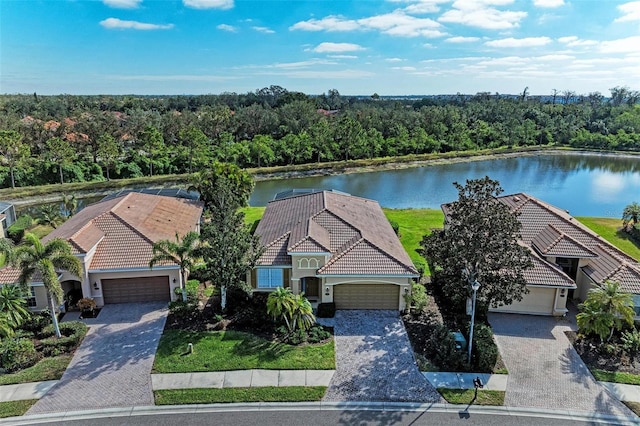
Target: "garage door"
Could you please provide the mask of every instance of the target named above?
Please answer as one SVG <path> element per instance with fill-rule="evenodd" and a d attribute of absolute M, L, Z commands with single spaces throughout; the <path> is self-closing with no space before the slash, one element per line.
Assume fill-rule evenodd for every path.
<path fill-rule="evenodd" d="M 106 279 L 102 279 L 102 288 L 104 303 L 126 303 L 156 301 L 170 301 L 170 289 L 168 276 L 161 276 L 157 277 L 142 277 L 138 278 Z"/>
<path fill-rule="evenodd" d="M 553 310 L 555 298 L 555 289 L 551 288 L 546 288 L 528 287 L 529 293 L 523 296 L 523 300 L 519 302 L 515 302 L 510 305 L 503 306 L 492 311 L 501 312 L 528 313 L 542 315 L 549 315 L 553 313 Z"/>
<path fill-rule="evenodd" d="M 399 310 L 399 286 L 387 284 L 342 284 L 334 286 L 334 301 L 337 309 L 380 309 Z"/>

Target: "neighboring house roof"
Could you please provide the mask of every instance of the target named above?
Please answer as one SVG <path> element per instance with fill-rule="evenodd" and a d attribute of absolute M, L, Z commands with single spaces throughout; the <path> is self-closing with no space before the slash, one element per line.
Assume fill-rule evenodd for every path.
<path fill-rule="evenodd" d="M 74 254 L 83 255 L 94 252 L 89 269 L 101 269 L 148 268 L 149 262 L 153 255 L 152 248 L 154 242 L 167 239 L 174 240 L 177 232 L 180 236 L 197 229 L 203 209 L 202 203 L 197 201 L 131 192 L 116 198 L 89 205 L 42 239 L 44 243 L 55 238 L 61 238 L 70 242 Z M 4 268 L 0 273 L 0 282 L 16 282 L 6 280 L 18 275 L 10 268 Z"/>
<path fill-rule="evenodd" d="M 258 265 L 291 265 L 291 253 L 320 254 L 329 254 L 330 258 L 317 273 L 321 275 L 418 275 L 417 271 L 376 201 L 331 191 L 323 191 L 274 200 L 269 203 L 255 232 L 266 249 L 258 261 Z"/>
<path fill-rule="evenodd" d="M 538 258 L 555 270 L 554 265 L 544 260 L 541 256 L 588 259 L 588 265 L 582 268 L 583 272 L 596 283 L 601 283 L 606 280 L 619 281 L 621 290 L 631 293 L 640 294 L 640 264 L 634 259 L 612 245 L 571 216 L 568 212 L 555 207 L 524 193 L 518 193 L 497 198 L 517 214 L 522 226 L 521 232 L 523 243 L 536 249 L 542 255 Z M 536 280 L 541 280 L 543 275 L 537 275 Z M 551 280 L 551 274 L 544 279 Z M 527 276 L 527 281 L 533 284 L 535 280 L 530 282 Z M 533 257 L 535 265 L 536 256 Z"/>

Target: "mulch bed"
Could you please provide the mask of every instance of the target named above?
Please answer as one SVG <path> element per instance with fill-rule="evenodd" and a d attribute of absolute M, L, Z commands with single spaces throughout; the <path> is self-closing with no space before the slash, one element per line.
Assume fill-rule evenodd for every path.
<path fill-rule="evenodd" d="M 632 359 L 626 352 L 622 350 L 615 336 L 612 340 L 611 344 L 601 343 L 599 338 L 595 337 L 587 337 L 579 335 L 575 332 L 571 331 L 564 332 L 575 349 L 582 359 L 585 364 L 591 369 L 599 369 L 614 372 L 623 372 L 636 374 L 640 374 L 640 357 L 636 356 Z M 608 345 L 610 351 L 606 350 Z"/>

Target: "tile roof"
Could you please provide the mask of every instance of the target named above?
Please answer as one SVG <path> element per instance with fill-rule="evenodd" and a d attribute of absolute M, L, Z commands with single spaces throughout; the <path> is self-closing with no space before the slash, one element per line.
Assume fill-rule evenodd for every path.
<path fill-rule="evenodd" d="M 597 255 L 583 244 L 564 233 L 551 224 L 548 224 L 541 232 L 532 239 L 532 246 L 538 250 L 543 255 L 548 256 L 574 258 L 588 258 L 597 257 Z"/>
<path fill-rule="evenodd" d="M 545 286 L 567 288 L 576 288 L 576 283 L 558 267 L 545 260 L 532 249 L 531 256 L 533 266 L 532 268 L 525 270 L 523 274 L 528 284 L 541 286 Z"/>
<path fill-rule="evenodd" d="M 271 265 L 275 266 L 280 265 L 291 265 L 292 261 L 287 249 L 289 238 L 289 232 L 265 247 L 265 250 L 257 262 L 258 265 Z"/>
<path fill-rule="evenodd" d="M 283 257 L 281 251 L 277 254 L 274 246 L 282 248 L 284 235 L 291 235 L 286 246 L 289 252 L 322 253 L 330 252 L 331 256 L 325 267 L 321 268 L 322 274 L 347 274 L 380 275 L 392 274 L 417 275 L 417 271 L 376 201 L 329 191 L 323 191 L 270 201 L 255 232 L 260 238 L 261 243 L 268 248 L 257 264 L 271 264 L 278 255 L 282 261 Z"/>
<path fill-rule="evenodd" d="M 92 204 L 86 207 L 44 238 L 43 243 L 57 237 L 70 241 L 75 254 L 84 254 L 96 248 L 90 267 L 92 269 L 102 269 L 147 267 L 152 255 L 152 246 L 154 242 L 165 239 L 175 239 L 175 234 L 183 235 L 197 228 L 203 209 L 201 202 L 177 198 L 131 192 L 116 198 Z"/>

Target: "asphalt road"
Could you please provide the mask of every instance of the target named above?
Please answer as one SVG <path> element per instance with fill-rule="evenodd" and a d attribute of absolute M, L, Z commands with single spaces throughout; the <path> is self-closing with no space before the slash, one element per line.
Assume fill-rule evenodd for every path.
<path fill-rule="evenodd" d="M 370 410 L 296 410 L 292 411 L 259 411 L 184 413 L 175 414 L 158 412 L 136 416 L 96 417 L 86 417 L 82 419 L 43 423 L 39 420 L 36 424 L 59 425 L 79 425 L 106 426 L 118 425 L 137 426 L 214 425 L 253 426 L 258 424 L 271 425 L 320 426 L 324 425 L 424 425 L 479 425 L 502 426 L 512 425 L 527 426 L 569 426 L 578 425 L 615 424 L 610 421 L 596 422 L 597 421 L 574 420 L 567 418 L 551 418 L 546 414 L 536 417 L 508 414 L 486 413 L 466 413 L 462 411 L 441 412 L 384 411 Z M 30 422 L 22 422 L 14 424 L 33 424 Z"/>

